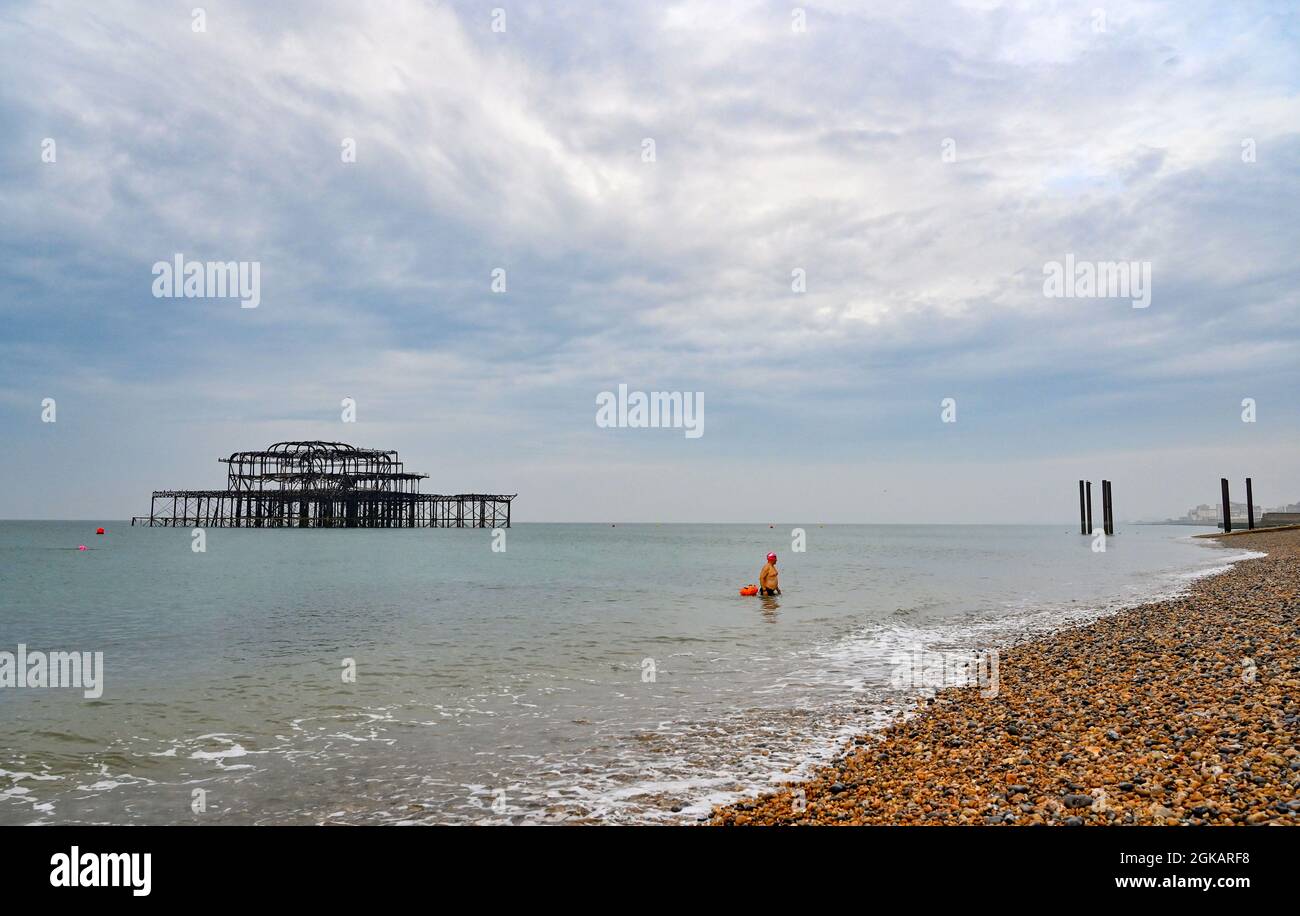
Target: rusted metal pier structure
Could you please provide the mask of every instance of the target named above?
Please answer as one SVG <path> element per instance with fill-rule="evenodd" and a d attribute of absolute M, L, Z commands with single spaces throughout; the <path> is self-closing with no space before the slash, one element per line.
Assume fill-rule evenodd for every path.
<path fill-rule="evenodd" d="M 411 527 L 462 528 L 510 528 L 511 503 L 517 494 L 474 494 L 440 495 L 419 493 L 420 482 L 429 475 L 407 471 L 396 451 L 360 448 L 338 442 L 298 441 L 277 443 L 264 450 L 239 452 L 218 460 L 227 465 L 227 487 L 221 490 L 154 490 L 149 515 L 133 517 L 132 524 L 153 527 L 209 527 L 388 528 Z"/>

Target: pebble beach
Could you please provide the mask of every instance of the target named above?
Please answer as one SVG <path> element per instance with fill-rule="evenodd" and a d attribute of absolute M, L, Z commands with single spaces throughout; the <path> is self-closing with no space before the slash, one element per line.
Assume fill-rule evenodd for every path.
<path fill-rule="evenodd" d="M 1300 816 L 1300 529 L 1231 535 L 1230 547 L 1265 552 L 1266 557 L 1242 561 L 1224 573 L 1196 581 L 1182 596 L 1127 609 L 1091 623 L 1021 643 L 1000 652 L 999 691 L 988 698 L 976 687 L 948 689 L 918 701 L 915 711 L 878 732 L 855 738 L 832 763 L 810 778 L 757 798 L 715 808 L 709 822 L 715 825 L 1297 825 Z"/>

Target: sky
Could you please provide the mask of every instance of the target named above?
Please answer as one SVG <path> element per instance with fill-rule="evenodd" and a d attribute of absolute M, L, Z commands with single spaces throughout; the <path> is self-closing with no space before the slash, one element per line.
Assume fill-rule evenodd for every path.
<path fill-rule="evenodd" d="M 147 513 L 152 489 L 222 486 L 221 456 L 283 440 L 322 439 L 399 450 L 409 468 L 430 473 L 425 492 L 516 492 L 515 521 L 1077 522 L 1077 479 L 1114 480 L 1117 519 L 1162 518 L 1217 499 L 1219 477 L 1253 477 L 1258 504 L 1300 501 L 1300 16 L 1294 4 L 1170 2 L 574 3 L 294 2 L 0 2 L 0 518 L 122 518 Z M 619 389 L 703 394 L 704 433 L 597 425 L 597 397 Z M 185 260 L 257 263 L 261 302 L 155 296 L 155 263 Z M 1150 305 L 1122 297 L 1046 296 L 1045 267 L 1070 262 L 1133 262 L 1150 268 Z"/>

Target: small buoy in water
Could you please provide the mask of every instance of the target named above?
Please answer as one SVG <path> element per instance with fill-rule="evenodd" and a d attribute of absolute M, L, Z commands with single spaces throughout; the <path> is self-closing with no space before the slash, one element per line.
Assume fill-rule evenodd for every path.
<path fill-rule="evenodd" d="M 77 549 L 80 551 L 84 551 L 89 550 L 87 546 L 83 544 L 84 545 L 79 545 Z"/>
<path fill-rule="evenodd" d="M 738 593 L 742 596 L 752 596 L 758 594 L 758 586 L 751 584 L 740 589 Z"/>
<path fill-rule="evenodd" d="M 105 534 L 105 530 L 103 527 L 99 527 L 96 531 L 97 536 L 98 535 L 103 535 Z"/>

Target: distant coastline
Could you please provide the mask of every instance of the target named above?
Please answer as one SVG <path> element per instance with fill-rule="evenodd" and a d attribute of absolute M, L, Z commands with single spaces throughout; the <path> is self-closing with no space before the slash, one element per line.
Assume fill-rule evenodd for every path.
<path fill-rule="evenodd" d="M 1143 521 L 1136 522 L 1133 524 L 1144 526 L 1181 526 L 1211 528 L 1217 529 L 1222 527 L 1220 523 L 1185 519 L 1169 519 L 1167 520 Z M 1245 525 L 1246 521 L 1243 517 L 1240 524 Z M 1233 519 L 1234 525 L 1238 523 L 1238 519 Z"/>

